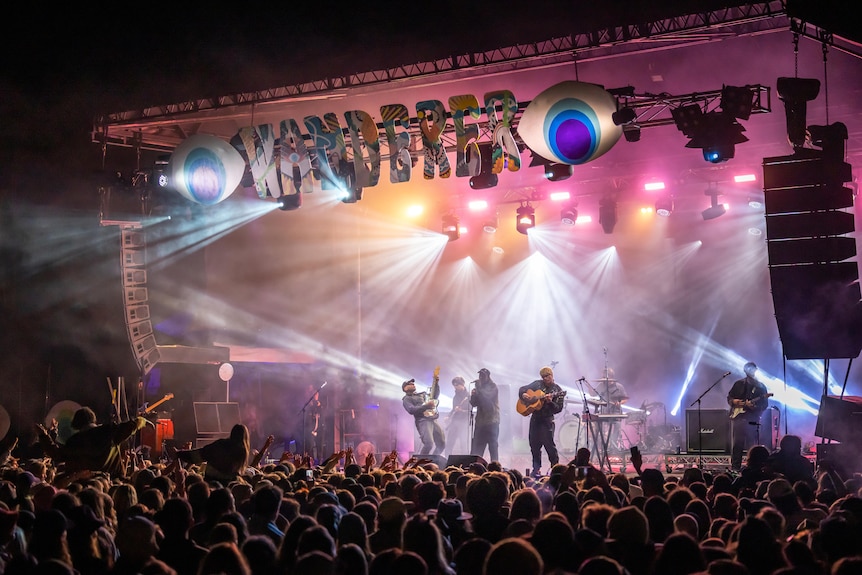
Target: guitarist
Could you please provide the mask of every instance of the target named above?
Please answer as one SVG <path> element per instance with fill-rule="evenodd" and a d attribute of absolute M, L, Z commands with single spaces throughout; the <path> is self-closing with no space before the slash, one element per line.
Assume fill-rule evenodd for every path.
<path fill-rule="evenodd" d="M 426 393 L 416 393 L 415 379 L 410 379 L 402 383 L 402 390 L 405 394 L 402 399 L 402 403 L 405 410 L 415 418 L 415 425 L 420 437 L 421 445 L 419 456 L 428 454 L 439 455 L 445 450 L 445 437 L 444 432 L 438 421 L 438 415 L 436 410 L 437 402 L 435 398 L 428 398 Z"/>
<path fill-rule="evenodd" d="M 756 379 L 757 365 L 753 362 L 749 362 L 744 365 L 745 377 L 734 382 L 727 396 L 727 401 L 730 408 L 732 435 L 731 468 L 738 471 L 741 467 L 744 452 L 756 443 L 756 429 L 759 424 L 761 416 L 767 407 L 769 394 L 765 385 Z"/>
<path fill-rule="evenodd" d="M 541 408 L 534 410 L 530 416 L 529 435 L 529 442 L 532 458 L 532 477 L 541 477 L 542 448 L 546 450 L 551 468 L 559 462 L 559 457 L 554 438 L 555 425 L 554 416 L 562 411 L 564 407 L 564 396 L 560 387 L 555 383 L 553 371 L 550 367 L 544 366 L 539 373 L 541 378 L 519 388 L 519 396 L 522 402 L 531 403 L 538 401 L 542 402 Z M 538 395 L 555 394 L 551 400 L 546 397 L 537 398 L 535 392 L 542 392 Z"/>

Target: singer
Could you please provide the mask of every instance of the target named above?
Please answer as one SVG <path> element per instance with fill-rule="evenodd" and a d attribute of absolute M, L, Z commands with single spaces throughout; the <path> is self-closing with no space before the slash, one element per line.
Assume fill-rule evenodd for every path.
<path fill-rule="evenodd" d="M 749 362 L 744 365 L 745 377 L 734 382 L 727 396 L 727 401 L 730 408 L 730 413 L 732 433 L 731 468 L 737 471 L 741 469 L 743 453 L 757 443 L 757 426 L 760 422 L 761 416 L 768 406 L 768 395 L 766 386 L 756 379 L 757 367 L 754 362 Z"/>

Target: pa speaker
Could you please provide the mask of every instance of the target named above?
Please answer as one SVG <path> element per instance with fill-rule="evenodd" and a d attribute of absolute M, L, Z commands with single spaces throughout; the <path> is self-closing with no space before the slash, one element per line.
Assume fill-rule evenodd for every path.
<path fill-rule="evenodd" d="M 448 459 L 446 463 L 446 467 L 453 466 L 467 469 L 472 463 L 480 463 L 487 467 L 488 463 L 481 456 L 475 455 L 458 455 L 454 454 L 448 456 Z"/>
<path fill-rule="evenodd" d="M 730 449 L 730 422 L 727 411 L 723 409 L 686 409 L 687 452 L 699 452 L 728 453 Z"/>

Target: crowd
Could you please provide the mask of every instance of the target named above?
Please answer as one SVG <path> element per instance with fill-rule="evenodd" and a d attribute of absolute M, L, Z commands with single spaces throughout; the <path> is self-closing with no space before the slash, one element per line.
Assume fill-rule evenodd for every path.
<path fill-rule="evenodd" d="M 675 475 L 644 467 L 639 455 L 632 456 L 636 474 L 606 473 L 590 464 L 591 453 L 583 448 L 572 462 L 556 464 L 542 477 L 526 476 L 495 461 L 442 468 L 423 458 L 400 463 L 395 454 L 357 463 L 349 451 L 337 453 L 320 464 L 288 454 L 270 463 L 248 447 L 248 431 L 239 424 L 228 437 L 197 450 L 185 449 L 157 462 L 125 457 L 123 434 L 142 425 L 138 421 L 113 434 L 109 423 L 85 446 L 93 468 L 101 462 L 113 468 L 120 448 L 121 470 L 83 469 L 74 453 L 55 443 L 48 430 L 44 430 L 37 445 L 17 446 L 0 455 L 0 574 L 146 575 L 157 574 L 198 575 L 422 575 L 575 574 L 588 575 L 781 574 L 839 575 L 862 573 L 862 476 L 842 477 L 828 465 L 816 470 L 798 451 L 798 437 L 787 435 L 776 454 L 759 445 L 750 449 L 741 472 L 711 472 L 695 467 Z M 86 416 L 82 428 L 100 427 Z"/>

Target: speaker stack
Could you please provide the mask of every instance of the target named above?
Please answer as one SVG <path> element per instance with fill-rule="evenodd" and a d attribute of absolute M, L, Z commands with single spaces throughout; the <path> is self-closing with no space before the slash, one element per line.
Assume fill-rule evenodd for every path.
<path fill-rule="evenodd" d="M 727 411 L 723 409 L 686 409 L 687 451 L 691 453 L 730 453 L 730 422 Z"/>

